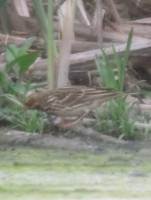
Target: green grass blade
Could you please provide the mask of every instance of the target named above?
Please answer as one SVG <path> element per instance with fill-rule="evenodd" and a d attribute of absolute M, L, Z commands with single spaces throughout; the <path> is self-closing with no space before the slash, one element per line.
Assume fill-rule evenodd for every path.
<path fill-rule="evenodd" d="M 133 33 L 133 29 L 131 29 L 131 30 L 128 37 L 126 48 L 124 54 L 124 59 L 125 69 L 127 65 L 128 64 L 128 60 L 130 55 L 130 50 L 132 42 Z"/>

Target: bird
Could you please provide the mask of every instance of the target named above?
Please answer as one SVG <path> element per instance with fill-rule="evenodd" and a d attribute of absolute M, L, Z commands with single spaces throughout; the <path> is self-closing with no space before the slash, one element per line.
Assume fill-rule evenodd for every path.
<path fill-rule="evenodd" d="M 66 86 L 68 87 L 59 88 L 50 90 L 50 89 L 45 88 L 37 89 L 33 91 L 31 91 L 27 94 L 25 102 L 26 107 L 30 109 L 34 109 L 45 112 L 48 116 L 55 116 L 62 120 L 58 120 L 58 126 L 62 129 L 67 129 L 71 128 L 77 124 L 89 113 L 93 110 L 109 100 L 113 99 L 119 96 L 120 92 L 107 88 L 94 87 L 82 86 Z"/>

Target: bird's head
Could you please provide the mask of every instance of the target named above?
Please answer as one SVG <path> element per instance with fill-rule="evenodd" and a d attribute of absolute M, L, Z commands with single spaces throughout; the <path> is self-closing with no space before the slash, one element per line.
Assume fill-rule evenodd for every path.
<path fill-rule="evenodd" d="M 41 109 L 41 108 L 44 102 L 45 92 L 45 90 L 41 89 L 37 89 L 35 90 L 29 91 L 26 96 L 25 104 L 27 108 L 32 109 L 42 110 Z"/>

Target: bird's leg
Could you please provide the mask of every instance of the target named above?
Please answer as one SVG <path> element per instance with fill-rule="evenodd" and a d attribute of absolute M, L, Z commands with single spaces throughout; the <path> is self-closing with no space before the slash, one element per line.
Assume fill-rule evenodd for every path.
<path fill-rule="evenodd" d="M 62 122 L 58 124 L 58 125 L 61 130 L 67 130 L 72 128 L 78 124 L 88 113 L 89 112 L 86 112 L 79 117 L 73 120 L 67 120 L 66 118 L 66 121 L 63 117 L 62 119 Z"/>

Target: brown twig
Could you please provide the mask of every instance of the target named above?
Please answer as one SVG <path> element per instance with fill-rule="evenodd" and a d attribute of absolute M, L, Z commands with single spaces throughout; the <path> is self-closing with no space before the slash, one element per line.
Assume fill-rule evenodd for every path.
<path fill-rule="evenodd" d="M 106 0 L 105 2 L 108 7 L 110 11 L 111 15 L 113 18 L 115 22 L 120 24 L 122 21 L 122 20 L 117 10 L 113 1 L 114 0 Z"/>

